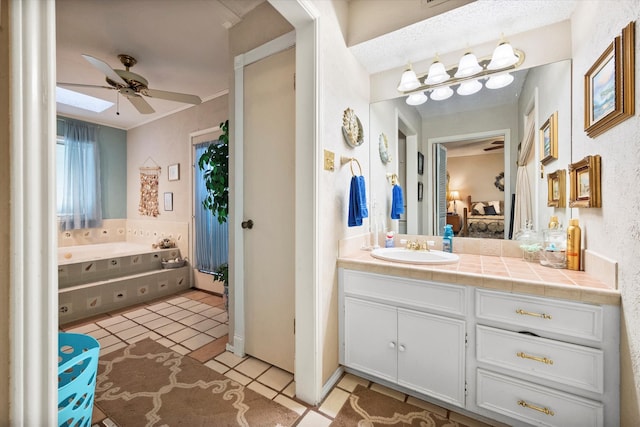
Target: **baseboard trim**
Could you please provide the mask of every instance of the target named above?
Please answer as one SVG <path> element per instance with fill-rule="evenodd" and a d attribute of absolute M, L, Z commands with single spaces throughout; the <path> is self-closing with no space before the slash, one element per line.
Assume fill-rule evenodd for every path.
<path fill-rule="evenodd" d="M 321 403 L 341 378 L 344 372 L 344 368 L 340 365 L 334 372 L 323 386 L 321 393 L 320 401 Z"/>

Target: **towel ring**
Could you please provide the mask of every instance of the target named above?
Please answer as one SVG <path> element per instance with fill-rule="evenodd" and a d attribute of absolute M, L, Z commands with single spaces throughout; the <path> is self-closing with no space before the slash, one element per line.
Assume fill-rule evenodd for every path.
<path fill-rule="evenodd" d="M 353 162 L 357 163 L 359 170 L 361 176 L 362 174 L 362 170 L 361 165 L 358 160 L 354 157 L 343 157 L 345 156 L 341 157 L 341 164 L 343 165 L 347 163 L 348 162 L 350 162 L 350 168 L 353 176 L 356 176 L 353 169 Z"/>

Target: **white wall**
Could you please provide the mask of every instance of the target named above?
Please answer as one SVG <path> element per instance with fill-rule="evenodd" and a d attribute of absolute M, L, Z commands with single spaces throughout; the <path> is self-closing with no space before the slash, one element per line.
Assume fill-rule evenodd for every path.
<path fill-rule="evenodd" d="M 399 114 L 415 131 L 419 145 L 422 140 L 422 120 L 415 107 L 408 106 L 403 98 L 398 98 L 391 100 L 374 103 L 370 105 L 370 125 L 368 136 L 370 171 L 369 177 L 370 181 L 370 194 L 369 203 L 376 201 L 379 227 L 390 230 L 392 226 L 390 216 L 391 208 L 391 194 L 392 186 L 386 176 L 387 173 L 398 173 L 399 162 L 398 147 L 398 118 Z M 382 163 L 379 152 L 379 138 L 382 132 L 387 136 L 389 154 L 392 160 L 386 164 Z M 414 197 L 415 191 L 410 191 L 408 184 L 407 188 L 403 188 L 405 198 Z M 421 181 L 423 176 L 418 176 L 413 167 L 407 173 L 407 179 L 411 173 Z M 422 215 L 418 214 L 418 229 L 422 230 L 421 225 Z M 425 202 L 417 204 L 419 210 L 428 200 L 425 194 Z M 411 190 L 415 187 L 411 186 Z"/>
<path fill-rule="evenodd" d="M 461 200 L 456 202 L 457 214 L 462 215 L 464 207 L 467 207 L 467 196 L 471 195 L 473 201 L 481 201 L 504 200 L 504 192 L 502 192 L 494 185 L 496 177 L 504 168 L 504 155 L 501 153 L 473 156 L 447 157 L 447 169 L 450 175 L 450 191 L 456 190 L 460 193 Z"/>
<path fill-rule="evenodd" d="M 346 20 L 347 2 L 315 0 L 314 4 L 320 13 L 319 24 L 319 47 L 321 60 L 319 74 L 319 98 L 320 148 L 336 152 L 336 167 L 334 172 L 321 170 L 319 176 L 319 204 L 320 250 L 318 256 L 320 271 L 320 317 L 318 325 L 323 343 L 323 367 L 322 382 L 326 381 L 338 367 L 338 322 L 337 271 L 336 264 L 338 240 L 368 232 L 368 219 L 359 227 L 347 227 L 349 186 L 352 175 L 348 164 L 344 166 L 340 166 L 340 156 L 356 157 L 362 166 L 362 173 L 365 178 L 369 178 L 369 76 L 347 49 L 341 30 L 340 24 Z M 343 112 L 348 108 L 352 108 L 360 119 L 364 129 L 366 142 L 356 148 L 352 148 L 344 141 L 341 128 Z M 317 161 L 317 167 L 321 168 L 321 162 Z"/>
<path fill-rule="evenodd" d="M 640 215 L 636 207 L 640 205 L 640 192 L 637 187 L 640 180 L 640 145 L 637 140 L 640 133 L 640 122 L 638 118 L 640 85 L 637 80 L 640 75 L 640 37 L 636 36 L 635 48 L 636 102 L 636 115 L 594 139 L 587 137 L 584 131 L 584 98 L 583 81 L 585 73 L 627 24 L 640 18 L 640 3 L 636 0 L 580 1 L 572 18 L 573 80 L 572 110 L 572 162 L 578 161 L 587 155 L 598 154 L 602 155 L 602 209 L 574 209 L 573 216 L 579 218 L 582 229 L 584 247 L 618 261 L 618 284 L 622 297 L 621 366 L 621 426 L 636 426 L 640 417 L 639 403 L 640 391 L 640 249 Z"/>
<path fill-rule="evenodd" d="M 191 145 L 189 134 L 196 131 L 216 126 L 228 118 L 228 95 L 217 98 L 181 111 L 177 113 L 127 131 L 127 219 L 137 219 L 153 221 L 166 221 L 189 222 L 192 210 L 191 185 Z M 150 157 L 162 168 L 159 181 L 160 215 L 156 218 L 143 216 L 138 213 L 138 205 L 140 198 L 139 168 Z M 180 164 L 180 179 L 176 181 L 168 181 L 168 165 L 176 163 Z M 173 211 L 163 211 L 163 192 L 173 192 Z"/>
<path fill-rule="evenodd" d="M 548 190 L 547 175 L 561 169 L 567 170 L 568 165 L 571 161 L 571 119 L 571 61 L 567 60 L 538 67 L 529 71 L 527 78 L 520 97 L 518 106 L 519 114 L 518 118 L 520 123 L 518 141 L 522 141 L 524 130 L 524 116 L 527 112 L 527 107 L 536 92 L 538 101 L 534 150 L 535 159 L 540 159 L 540 151 L 539 129 L 554 112 L 558 111 L 558 158 L 547 163 L 544 167 L 544 177 L 540 178 L 540 161 L 531 161 L 527 166 L 530 183 L 532 187 L 532 204 L 535 208 L 534 217 L 538 219 L 534 223 L 534 228 L 539 230 L 545 227 L 551 215 L 555 215 L 563 226 L 568 226 L 570 211 L 568 204 L 569 190 L 566 186 L 566 197 L 567 203 L 565 208 L 555 208 L 547 206 L 548 198 Z"/>

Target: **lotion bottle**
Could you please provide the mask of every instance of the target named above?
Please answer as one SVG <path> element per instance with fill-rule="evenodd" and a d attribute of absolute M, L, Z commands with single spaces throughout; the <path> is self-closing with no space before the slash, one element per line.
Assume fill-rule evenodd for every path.
<path fill-rule="evenodd" d="M 569 226 L 567 229 L 567 245 L 566 249 L 567 269 L 572 270 L 581 270 L 580 260 L 581 250 L 581 231 L 578 219 L 570 219 Z"/>

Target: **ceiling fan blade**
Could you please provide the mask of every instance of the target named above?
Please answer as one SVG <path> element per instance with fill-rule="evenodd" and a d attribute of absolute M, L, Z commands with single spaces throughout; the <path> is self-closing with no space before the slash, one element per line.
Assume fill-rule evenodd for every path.
<path fill-rule="evenodd" d="M 94 85 L 86 84 L 69 83 L 63 82 L 57 82 L 56 85 L 59 86 L 79 87 L 92 88 L 99 88 L 108 89 L 112 90 L 117 88 L 109 86 Z"/>
<path fill-rule="evenodd" d="M 127 82 L 124 81 L 108 64 L 103 61 L 86 54 L 81 55 L 92 65 L 104 74 L 111 80 L 116 83 L 124 86 L 128 86 Z"/>
<path fill-rule="evenodd" d="M 494 150 L 503 149 L 503 146 L 492 146 L 494 147 L 489 147 L 482 149 L 485 151 L 489 151 Z"/>
<path fill-rule="evenodd" d="M 194 104 L 200 104 L 202 101 L 198 96 L 187 94 L 165 91 L 153 89 L 145 88 L 147 89 L 141 89 L 140 93 L 149 97 L 167 100 L 180 102 Z"/>
<path fill-rule="evenodd" d="M 151 114 L 156 111 L 147 102 L 144 98 L 139 95 L 135 94 L 123 94 L 133 105 L 141 114 Z"/>

